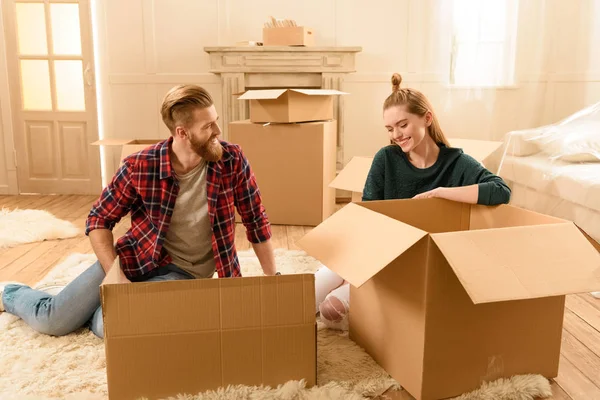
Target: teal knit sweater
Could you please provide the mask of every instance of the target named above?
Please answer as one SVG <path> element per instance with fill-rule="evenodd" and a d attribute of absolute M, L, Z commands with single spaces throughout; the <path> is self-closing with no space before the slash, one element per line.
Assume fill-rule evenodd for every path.
<path fill-rule="evenodd" d="M 418 194 L 440 187 L 456 187 L 467 186 L 475 184 L 479 184 L 478 204 L 487 205 L 495 205 L 509 202 L 511 193 L 510 189 L 502 179 L 489 171 L 473 158 L 458 148 L 449 148 L 441 143 L 438 159 L 431 167 L 420 169 L 412 165 L 402 150 L 396 145 L 389 145 L 379 150 L 375 156 L 367 178 L 363 192 L 363 201 L 413 198 Z"/>

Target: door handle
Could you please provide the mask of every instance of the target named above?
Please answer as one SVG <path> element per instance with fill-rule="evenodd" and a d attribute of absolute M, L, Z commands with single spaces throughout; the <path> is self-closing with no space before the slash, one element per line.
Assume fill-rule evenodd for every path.
<path fill-rule="evenodd" d="M 84 71 L 84 77 L 85 81 L 88 86 L 92 86 L 93 83 L 92 78 L 92 73 L 90 64 L 89 61 Z"/>

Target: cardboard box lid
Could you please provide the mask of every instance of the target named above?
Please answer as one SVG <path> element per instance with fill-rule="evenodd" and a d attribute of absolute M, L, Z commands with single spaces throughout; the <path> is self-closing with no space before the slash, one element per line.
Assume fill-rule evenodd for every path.
<path fill-rule="evenodd" d="M 310 96 L 321 96 L 344 95 L 349 93 L 336 90 L 326 89 L 265 89 L 263 90 L 248 90 L 238 97 L 238 100 L 268 100 L 277 99 L 285 93 L 289 91 L 298 93 Z"/>
<path fill-rule="evenodd" d="M 503 145 L 503 142 L 499 141 L 490 141 L 469 139 L 449 138 L 448 139 L 452 147 L 462 148 L 464 152 L 472 157 L 476 160 L 483 163 L 486 159 Z"/>
<path fill-rule="evenodd" d="M 299 240 L 297 245 L 358 288 L 425 236 L 430 235 L 450 265 L 474 303 L 481 303 L 534 298 L 588 292 L 600 290 L 600 255 L 573 223 L 556 219 L 543 223 L 524 226 L 432 233 L 427 232 L 362 206 L 358 203 L 350 203 Z M 400 200 L 393 207 L 401 207 L 403 202 L 410 207 L 416 200 L 423 209 L 422 216 L 432 215 L 426 208 L 439 206 L 440 199 Z"/>
<path fill-rule="evenodd" d="M 528 299 L 595 291 L 600 289 L 600 255 L 581 234 L 575 225 L 566 221 L 562 223 L 537 225 L 431 234 L 432 238 L 443 254 L 470 297 L 474 304 L 502 301 Z"/>
<path fill-rule="evenodd" d="M 331 182 L 330 187 L 337 189 L 362 193 L 373 159 L 373 157 L 354 156 L 340 172 L 336 178 Z M 448 139 L 453 147 L 462 148 L 465 153 L 471 156 L 478 161 L 483 163 L 489 156 L 502 146 L 503 142 L 466 139 L 451 138 Z"/>
<path fill-rule="evenodd" d="M 428 234 L 424 231 L 356 204 L 350 203 L 334 214 L 298 241 L 297 245 L 356 287 L 360 287 L 399 256 Z"/>
<path fill-rule="evenodd" d="M 112 138 L 114 139 L 108 138 L 110 139 L 104 139 L 96 141 L 91 143 L 93 145 L 108 145 L 113 146 L 134 145 L 152 145 L 165 139 L 160 139 L 120 139 Z"/>
<path fill-rule="evenodd" d="M 339 173 L 333 181 L 328 186 L 337 189 L 346 190 L 354 192 L 362 193 L 373 159 L 368 157 L 357 157 L 352 158 L 344 168 Z"/>

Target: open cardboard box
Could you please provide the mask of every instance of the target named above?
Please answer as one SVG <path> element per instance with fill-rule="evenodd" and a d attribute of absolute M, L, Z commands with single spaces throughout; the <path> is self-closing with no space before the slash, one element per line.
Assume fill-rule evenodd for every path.
<path fill-rule="evenodd" d="M 477 389 L 483 382 L 514 375 L 532 373 L 551 378 L 558 375 L 565 294 L 600 291 L 600 254 L 573 223 L 506 205 L 489 207 L 459 203 L 440 199 L 413 199 L 350 203 L 310 232 L 297 243 L 301 248 L 351 283 L 349 321 L 351 338 L 362 347 L 417 400 L 448 398 Z"/>
<path fill-rule="evenodd" d="M 357 157 L 352 158 L 329 185 L 332 188 L 351 192 L 351 201 L 361 201 L 364 186 L 374 157 Z M 486 166 L 488 161 L 494 153 L 500 149 L 503 143 L 496 141 L 488 141 L 467 139 L 449 138 L 450 143 L 452 147 L 462 148 L 464 152 L 472 157 Z"/>
<path fill-rule="evenodd" d="M 288 381 L 304 379 L 309 387 L 316 385 L 316 329 L 314 275 L 310 274 L 155 282 L 116 284 L 113 267 L 101 287 L 101 295 L 104 324 L 104 336 L 107 370 L 108 391 L 110 399 L 136 399 L 144 397 L 151 399 L 174 397 L 180 393 L 196 394 L 200 392 L 238 384 L 249 385 L 268 385 L 275 387 Z"/>
<path fill-rule="evenodd" d="M 315 32 L 310 28 L 302 26 L 285 26 L 283 27 L 264 27 L 262 32 L 263 42 L 263 46 L 315 46 Z"/>
<path fill-rule="evenodd" d="M 101 146 L 99 145 L 110 146 L 121 146 L 121 151 L 120 162 L 129 155 L 142 150 L 165 139 L 163 138 L 161 139 L 104 139 L 96 141 L 90 144 Z"/>
<path fill-rule="evenodd" d="M 334 118 L 333 96 L 346 95 L 347 93 L 336 90 L 322 89 L 262 89 L 260 90 L 248 90 L 239 96 L 237 100 L 249 100 L 250 121 L 257 123 L 286 123 L 330 120 Z"/>

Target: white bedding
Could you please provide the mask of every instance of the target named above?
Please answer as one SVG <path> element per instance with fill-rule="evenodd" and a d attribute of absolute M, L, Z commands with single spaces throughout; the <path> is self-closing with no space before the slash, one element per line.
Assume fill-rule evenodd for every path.
<path fill-rule="evenodd" d="M 512 191 L 510 204 L 515 206 L 564 219 L 575 223 L 578 227 L 582 229 L 596 241 L 600 243 L 600 211 L 585 207 L 571 202 L 562 198 L 537 191 L 526 186 L 515 182 L 507 181 Z"/>
<path fill-rule="evenodd" d="M 540 201 L 547 202 L 550 197 L 557 201 L 562 200 L 595 211 L 600 211 L 600 163 L 572 163 L 550 160 L 547 155 L 537 154 L 527 157 L 505 156 L 499 170 L 498 174 L 506 180 L 535 191 L 526 195 L 532 198 L 527 200 L 528 204 L 535 207 L 535 196 L 539 195 Z M 549 205 L 544 205 L 545 210 L 552 210 Z M 546 214 L 555 215 L 546 211 Z M 571 219 L 574 223 L 578 222 Z"/>

